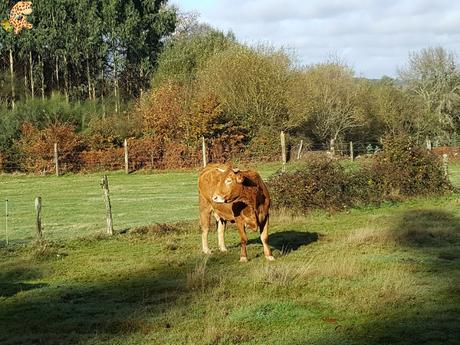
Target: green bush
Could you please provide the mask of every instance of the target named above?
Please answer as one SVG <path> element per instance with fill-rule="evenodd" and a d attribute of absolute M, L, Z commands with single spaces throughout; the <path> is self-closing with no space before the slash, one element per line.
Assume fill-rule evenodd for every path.
<path fill-rule="evenodd" d="M 303 211 L 316 208 L 341 209 L 350 203 L 350 197 L 347 192 L 349 190 L 347 175 L 343 167 L 331 160 L 326 158 L 320 158 L 309 161 L 307 165 L 293 172 L 279 173 L 271 177 L 268 182 L 272 195 L 273 202 L 276 207 L 292 209 L 298 211 Z"/>
<path fill-rule="evenodd" d="M 383 151 L 376 155 L 375 161 L 372 168 L 374 172 L 374 178 L 380 191 L 384 198 L 393 197 L 406 197 L 439 193 L 448 190 L 452 188 L 448 180 L 445 176 L 440 158 L 416 143 L 416 141 L 407 135 L 399 135 L 386 137 L 382 140 L 383 144 Z"/>
<path fill-rule="evenodd" d="M 364 204 L 373 204 L 388 200 L 397 200 L 414 196 L 443 193 L 452 189 L 451 185 L 444 175 L 442 165 L 438 158 L 430 152 L 416 145 L 411 138 L 404 136 L 383 139 L 383 150 L 372 159 L 368 164 L 359 166 L 354 169 L 345 169 L 340 162 L 325 157 L 310 160 L 306 165 L 292 172 L 278 173 L 270 178 L 268 183 L 271 191 L 274 206 L 300 212 L 320 208 L 337 210 Z"/>

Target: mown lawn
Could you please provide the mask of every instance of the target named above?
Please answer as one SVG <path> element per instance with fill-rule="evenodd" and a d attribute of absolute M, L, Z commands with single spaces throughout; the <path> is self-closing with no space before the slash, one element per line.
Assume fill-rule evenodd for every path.
<path fill-rule="evenodd" d="M 66 193 L 75 199 L 48 204 L 48 220 L 52 209 L 68 205 L 61 217 L 56 217 L 55 232 L 45 232 L 46 238 L 55 240 L 37 244 L 27 240 L 24 244 L 17 240 L 28 238 L 28 225 L 24 220 L 22 234 L 8 248 L 0 247 L 0 344 L 333 344 L 459 344 L 460 334 L 460 210 L 458 195 L 417 199 L 397 204 L 385 204 L 378 208 L 362 208 L 340 213 L 314 212 L 304 217 L 293 217 L 275 212 L 272 222 L 271 242 L 277 262 L 265 262 L 257 235 L 250 232 L 249 263 L 239 264 L 239 239 L 233 225 L 227 233 L 228 254 L 215 253 L 207 259 L 200 252 L 200 235 L 196 219 L 195 173 L 182 172 L 154 175 L 110 175 L 114 202 L 115 224 L 119 230 L 130 229 L 111 238 L 98 235 L 104 226 L 104 213 L 98 175 L 68 176 L 58 178 L 4 177 L 1 188 L 26 199 L 36 191 L 49 194 L 43 201 Z M 152 197 L 164 205 L 164 214 L 171 218 L 154 218 Z M 168 226 L 154 226 L 134 231 L 133 226 L 181 220 L 194 219 Z M 76 239 L 77 225 L 70 225 L 62 218 L 70 218 L 76 224 L 87 222 L 87 229 L 77 230 L 86 237 Z M 210 237 L 212 249 L 218 248 L 214 231 Z M 83 198 L 90 203 L 76 206 L 71 204 Z M 181 181 L 176 188 L 167 187 L 171 181 Z M 19 193 L 14 185 L 28 187 Z M 262 168 L 264 176 L 274 169 Z M 124 210 L 117 209 L 117 204 L 124 205 Z M 184 198 L 189 202 L 178 204 Z"/>

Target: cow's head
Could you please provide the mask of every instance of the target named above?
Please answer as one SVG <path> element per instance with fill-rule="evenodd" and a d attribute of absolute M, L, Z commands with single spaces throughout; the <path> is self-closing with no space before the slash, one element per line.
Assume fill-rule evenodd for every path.
<path fill-rule="evenodd" d="M 221 178 L 220 178 L 213 195 L 212 200 L 215 203 L 229 203 L 233 202 L 239 198 L 241 194 L 243 186 L 244 177 L 239 169 L 227 167 L 226 169 L 220 168 L 216 168 L 221 175 Z"/>

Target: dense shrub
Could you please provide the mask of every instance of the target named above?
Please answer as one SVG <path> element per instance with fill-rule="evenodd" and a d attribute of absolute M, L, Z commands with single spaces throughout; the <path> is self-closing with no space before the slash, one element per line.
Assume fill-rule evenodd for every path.
<path fill-rule="evenodd" d="M 74 126 L 66 123 L 55 123 L 41 130 L 31 124 L 26 122 L 21 126 L 21 137 L 16 143 L 20 157 L 20 162 L 22 169 L 28 172 L 41 173 L 48 173 L 54 171 L 55 167 L 54 162 L 54 143 L 58 144 L 58 157 L 60 164 L 60 170 L 64 172 L 69 171 L 75 171 L 79 169 L 80 163 L 78 158 L 82 148 L 82 144 L 80 136 L 76 134 Z"/>
<path fill-rule="evenodd" d="M 433 148 L 432 152 L 439 157 L 441 157 L 445 154 L 449 155 L 448 156 L 449 161 L 459 161 L 460 159 L 460 147 L 453 147 L 441 146 L 443 147 L 439 147 Z"/>
<path fill-rule="evenodd" d="M 124 155 L 123 148 L 117 147 L 112 147 L 107 149 L 99 150 L 95 150 L 85 151 L 81 152 L 80 157 L 81 165 L 80 170 L 85 171 L 97 171 L 114 170 L 118 170 L 123 169 L 124 165 Z"/>
<path fill-rule="evenodd" d="M 377 154 L 373 167 L 377 187 L 384 196 L 396 197 L 400 197 L 431 194 L 441 192 L 451 187 L 444 174 L 440 158 L 421 146 L 416 144 L 415 140 L 405 135 L 390 136 L 383 139 L 383 151 Z"/>
<path fill-rule="evenodd" d="M 442 193 L 452 189 L 447 179 L 444 175 L 442 165 L 438 157 L 425 149 L 417 146 L 411 138 L 404 136 L 383 139 L 383 151 L 376 155 L 373 160 L 362 164 L 355 169 L 351 168 L 345 169 L 340 162 L 325 158 L 310 159 L 307 164 L 293 172 L 279 173 L 270 178 L 269 183 L 275 207 L 287 208 L 296 211 L 304 212 L 310 209 L 323 208 L 336 210 L 361 204 L 378 203 L 387 200 L 392 200 L 415 196 Z"/>
<path fill-rule="evenodd" d="M 6 161 L 5 155 L 0 152 L 0 172 L 4 170 L 5 169 Z"/>
<path fill-rule="evenodd" d="M 269 180 L 269 185 L 272 192 L 274 206 L 301 211 L 305 211 L 309 209 L 318 208 L 340 209 L 349 204 L 350 196 L 345 192 L 348 190 L 346 173 L 343 167 L 330 159 L 324 158 L 320 158 L 309 161 L 307 165 L 293 172 L 281 173 L 276 175 Z"/>

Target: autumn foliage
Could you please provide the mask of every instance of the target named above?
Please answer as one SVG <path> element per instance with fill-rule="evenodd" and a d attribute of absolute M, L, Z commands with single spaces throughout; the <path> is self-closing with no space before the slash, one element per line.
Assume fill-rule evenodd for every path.
<path fill-rule="evenodd" d="M 82 146 L 81 137 L 75 132 L 75 128 L 72 125 L 64 123 L 55 123 L 41 130 L 29 123 L 23 123 L 21 130 L 21 138 L 16 143 L 20 156 L 20 162 L 21 166 L 25 171 L 37 173 L 49 173 L 55 169 L 54 160 L 54 142 L 58 146 L 60 166 L 63 172 L 78 170 L 80 166 L 79 155 Z"/>

